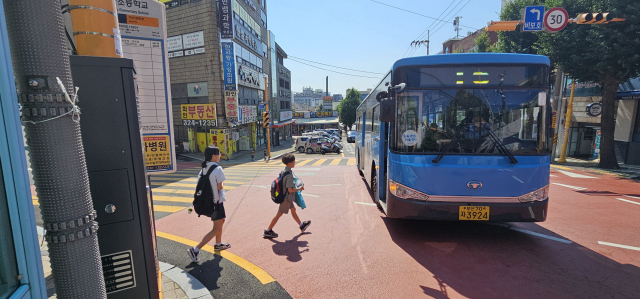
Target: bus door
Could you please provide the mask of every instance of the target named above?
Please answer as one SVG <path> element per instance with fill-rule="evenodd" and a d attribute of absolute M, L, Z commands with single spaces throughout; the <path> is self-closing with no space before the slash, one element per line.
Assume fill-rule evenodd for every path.
<path fill-rule="evenodd" d="M 358 166 L 360 170 L 364 170 L 364 163 L 365 141 L 366 131 L 365 127 L 366 119 L 366 111 L 363 111 L 360 120 L 359 127 L 361 131 L 360 142 L 358 145 L 359 146 L 358 157 Z"/>

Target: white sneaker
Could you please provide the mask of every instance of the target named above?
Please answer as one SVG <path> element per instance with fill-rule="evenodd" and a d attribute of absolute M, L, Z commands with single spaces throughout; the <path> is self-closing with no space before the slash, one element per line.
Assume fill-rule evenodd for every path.
<path fill-rule="evenodd" d="M 197 253 L 192 249 L 194 248 L 190 248 L 187 250 L 190 257 L 194 263 L 199 263 L 200 261 L 198 257 L 199 252 Z"/>

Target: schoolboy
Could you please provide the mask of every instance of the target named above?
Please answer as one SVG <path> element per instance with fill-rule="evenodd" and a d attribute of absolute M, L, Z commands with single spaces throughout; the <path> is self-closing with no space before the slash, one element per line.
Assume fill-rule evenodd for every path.
<path fill-rule="evenodd" d="M 300 229 L 302 233 L 307 229 L 311 222 L 309 219 L 309 221 L 301 222 L 300 218 L 298 217 L 294 203 L 295 199 L 295 193 L 304 190 L 304 186 L 296 188 L 292 170 L 295 166 L 295 155 L 288 153 L 282 156 L 282 162 L 286 165 L 284 169 L 281 173 L 287 172 L 290 173 L 283 177 L 283 185 L 287 193 L 283 202 L 279 204 L 279 208 L 277 214 L 272 220 L 268 228 L 264 232 L 263 236 L 266 238 L 275 238 L 279 235 L 273 231 L 273 228 L 283 214 L 287 214 L 290 210 L 293 218 Z"/>

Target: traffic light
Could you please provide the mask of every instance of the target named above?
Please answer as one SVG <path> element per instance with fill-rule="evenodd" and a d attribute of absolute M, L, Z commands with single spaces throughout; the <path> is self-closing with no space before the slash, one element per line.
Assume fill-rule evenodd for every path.
<path fill-rule="evenodd" d="M 580 24 L 603 24 L 611 22 L 614 18 L 613 17 L 610 13 L 582 13 L 584 14 L 579 14 L 577 18 L 577 23 Z"/>
<path fill-rule="evenodd" d="M 268 112 L 264 112 L 262 113 L 263 121 L 263 126 L 264 128 L 268 128 L 270 123 L 269 113 Z"/>

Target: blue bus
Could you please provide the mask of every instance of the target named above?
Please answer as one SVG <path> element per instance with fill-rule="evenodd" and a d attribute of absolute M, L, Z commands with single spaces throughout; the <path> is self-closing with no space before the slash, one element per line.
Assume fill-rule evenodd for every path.
<path fill-rule="evenodd" d="M 374 200 L 388 217 L 399 218 L 437 220 L 472 220 L 498 222 L 543 222 L 547 216 L 550 164 L 550 149 L 552 144 L 551 111 L 549 96 L 550 62 L 546 56 L 502 53 L 469 53 L 438 55 L 400 59 L 359 106 L 356 117 L 356 150 L 357 166 L 372 191 Z"/>

